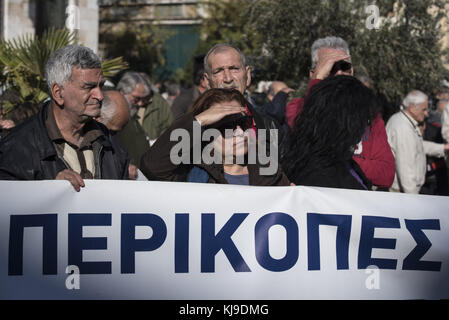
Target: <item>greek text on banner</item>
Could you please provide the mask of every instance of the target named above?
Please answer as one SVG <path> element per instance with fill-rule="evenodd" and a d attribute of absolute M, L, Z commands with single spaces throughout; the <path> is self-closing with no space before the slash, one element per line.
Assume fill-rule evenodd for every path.
<path fill-rule="evenodd" d="M 443 197 L 305 187 L 264 187 L 136 181 L 88 181 L 79 194 L 65 181 L 0 182 L 0 299 L 247 299 L 449 299 L 449 198 Z"/>

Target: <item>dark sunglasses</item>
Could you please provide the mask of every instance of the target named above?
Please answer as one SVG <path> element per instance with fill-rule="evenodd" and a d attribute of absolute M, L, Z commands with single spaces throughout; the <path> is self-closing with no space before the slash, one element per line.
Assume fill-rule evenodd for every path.
<path fill-rule="evenodd" d="M 222 135 L 224 136 L 227 128 L 228 129 L 234 130 L 239 126 L 244 132 L 252 127 L 253 119 L 253 117 L 248 115 L 237 114 L 233 114 L 225 117 L 221 120 L 211 126 L 212 127 L 219 130 Z"/>
<path fill-rule="evenodd" d="M 331 76 L 335 75 L 338 71 L 348 72 L 352 68 L 352 64 L 348 62 L 343 60 L 338 60 L 340 61 L 335 62 L 331 70 L 330 75 Z"/>

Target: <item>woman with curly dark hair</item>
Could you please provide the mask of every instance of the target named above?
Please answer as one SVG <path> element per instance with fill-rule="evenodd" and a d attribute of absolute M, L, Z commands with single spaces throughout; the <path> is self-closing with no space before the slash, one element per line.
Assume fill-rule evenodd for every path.
<path fill-rule="evenodd" d="M 365 131 L 374 119 L 377 112 L 375 94 L 354 77 L 346 76 L 329 77 L 315 86 L 305 102 L 303 112 L 295 121 L 295 126 L 286 144 L 285 152 L 282 156 L 281 164 L 288 178 L 297 185 L 301 185 L 325 187 L 370 190 L 371 184 L 352 157 Z"/>
<path fill-rule="evenodd" d="M 278 159 L 275 159 L 277 170 L 272 174 L 263 175 L 257 157 L 255 162 L 248 161 L 249 146 L 257 140 L 252 118 L 248 113 L 244 96 L 238 90 L 213 88 L 206 91 L 197 99 L 189 113 L 177 120 L 161 135 L 150 149 L 142 158 L 142 171 L 149 180 L 230 184 L 266 186 L 282 185 L 286 186 L 290 183 L 277 164 Z M 171 138 L 177 134 L 189 136 L 188 148 L 176 148 L 179 143 Z M 195 150 L 199 151 L 200 157 L 194 158 Z M 215 129 L 208 132 L 217 134 L 213 136 L 207 133 L 208 129 Z M 195 126 L 199 134 L 195 137 Z M 204 155 L 212 156 L 205 160 Z"/>

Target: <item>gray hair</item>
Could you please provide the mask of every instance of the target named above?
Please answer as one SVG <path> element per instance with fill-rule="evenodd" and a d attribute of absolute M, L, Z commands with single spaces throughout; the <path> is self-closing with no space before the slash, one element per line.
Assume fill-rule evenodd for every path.
<path fill-rule="evenodd" d="M 117 109 L 117 105 L 115 101 L 111 99 L 110 94 L 107 93 L 110 91 L 105 91 L 104 94 L 104 98 L 102 102 L 101 113 L 102 122 L 105 126 L 106 125 L 112 120 L 115 114 Z"/>
<path fill-rule="evenodd" d="M 237 51 L 240 57 L 240 60 L 244 68 L 247 66 L 246 57 L 238 47 L 232 44 L 226 43 L 220 43 L 222 44 L 217 44 L 212 47 L 208 52 L 204 58 L 204 71 L 210 75 L 210 71 L 209 56 L 213 53 L 218 53 L 226 51 L 230 49 L 233 49 Z"/>
<path fill-rule="evenodd" d="M 177 95 L 179 90 L 180 90 L 180 85 L 179 85 L 175 83 L 171 83 L 171 84 L 167 86 L 167 92 L 169 96 L 173 96 Z"/>
<path fill-rule="evenodd" d="M 349 47 L 346 41 L 339 37 L 331 36 L 323 38 L 321 38 L 316 40 L 312 45 L 311 51 L 312 65 L 312 69 L 314 69 L 315 68 L 318 61 L 318 51 L 323 48 L 328 48 L 340 50 L 345 51 L 350 56 L 350 52 Z"/>
<path fill-rule="evenodd" d="M 129 71 L 125 73 L 124 73 L 117 85 L 116 88 L 118 90 L 122 90 L 125 94 L 129 94 L 134 91 L 138 84 L 142 84 L 147 95 L 151 94 L 151 90 L 150 86 L 147 81 L 140 73 L 133 71 Z"/>
<path fill-rule="evenodd" d="M 404 99 L 402 103 L 402 105 L 406 108 L 408 108 L 412 105 L 416 106 L 414 107 L 416 108 L 418 104 L 420 104 L 424 102 L 428 99 L 428 96 L 422 92 L 418 90 L 414 90 L 407 94 L 407 95 Z"/>
<path fill-rule="evenodd" d="M 275 92 L 274 83 L 273 81 L 269 86 L 268 88 L 267 95 L 275 96 Z"/>
<path fill-rule="evenodd" d="M 71 80 L 73 68 L 90 69 L 101 69 L 101 60 L 90 48 L 77 45 L 69 45 L 55 51 L 46 63 L 45 72 L 46 79 L 50 92 L 53 85 L 56 84 L 61 86 L 68 81 Z"/>
<path fill-rule="evenodd" d="M 360 81 L 365 85 L 369 87 L 373 86 L 372 85 L 372 81 L 373 82 L 372 80 L 369 76 L 361 74 L 357 75 L 356 74 L 356 78 Z"/>

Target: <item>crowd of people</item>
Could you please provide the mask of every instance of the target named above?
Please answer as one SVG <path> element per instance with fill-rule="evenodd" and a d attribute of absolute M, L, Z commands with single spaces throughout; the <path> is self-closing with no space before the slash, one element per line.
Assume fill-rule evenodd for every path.
<path fill-rule="evenodd" d="M 449 179 L 446 159 L 449 148 L 449 87 L 438 93 L 436 101 L 430 101 L 429 96 L 417 88 L 406 94 L 397 113 L 385 120 L 380 102 L 373 90 L 371 80 L 353 68 L 349 46 L 343 38 L 327 37 L 315 41 L 311 48 L 310 79 L 305 97 L 292 97 L 294 90 L 277 78 L 261 87 L 262 95 L 250 95 L 251 70 L 243 53 L 235 45 L 224 43 L 214 45 L 204 57 L 204 64 L 195 71 L 193 88 L 182 90 L 175 83 L 167 84 L 165 92 L 159 92 L 147 74 L 137 71 L 126 71 L 114 87 L 106 87 L 99 57 L 88 47 L 70 45 L 56 51 L 46 64 L 46 80 L 51 96 L 33 116 L 19 124 L 6 118 L 2 108 L 0 118 L 0 180 L 28 180 L 61 179 L 68 180 L 78 192 L 84 185 L 84 179 L 119 179 L 173 181 L 268 186 L 289 186 L 296 185 L 441 195 L 449 195 Z"/>

